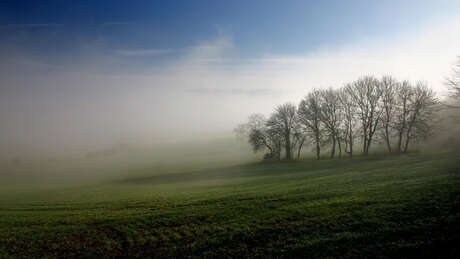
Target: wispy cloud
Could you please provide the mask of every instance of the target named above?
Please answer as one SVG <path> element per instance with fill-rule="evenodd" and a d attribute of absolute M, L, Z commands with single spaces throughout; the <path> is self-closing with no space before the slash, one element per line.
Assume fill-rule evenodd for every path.
<path fill-rule="evenodd" d="M 24 28 L 41 27 L 51 27 L 60 26 L 64 26 L 64 24 L 56 23 L 37 23 L 35 24 L 4 24 L 0 25 L 1 30 L 2 29 L 17 28 Z"/>
<path fill-rule="evenodd" d="M 200 95 L 204 94 L 215 95 L 246 95 L 253 96 L 255 95 L 260 96 L 265 95 L 274 94 L 278 92 L 276 89 L 266 88 L 251 89 L 237 88 L 191 88 L 193 89 L 188 89 L 189 92 L 195 93 Z"/>
<path fill-rule="evenodd" d="M 167 54 L 172 52 L 172 50 L 170 49 L 147 49 L 143 50 L 115 50 L 115 53 L 125 56 L 143 56 L 162 55 Z"/>
<path fill-rule="evenodd" d="M 138 21 L 117 21 L 115 22 L 107 22 L 100 24 L 103 26 L 109 26 L 124 25 L 139 24 L 144 22 Z"/>
<path fill-rule="evenodd" d="M 15 65 L 24 66 L 28 67 L 41 69 L 50 68 L 57 68 L 57 66 L 50 64 L 49 63 L 35 60 L 7 60 L 3 61 L 6 62 L 10 64 L 11 65 Z"/>

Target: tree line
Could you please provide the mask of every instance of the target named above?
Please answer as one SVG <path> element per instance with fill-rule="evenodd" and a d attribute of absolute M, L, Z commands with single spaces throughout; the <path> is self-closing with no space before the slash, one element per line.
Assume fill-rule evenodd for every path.
<path fill-rule="evenodd" d="M 287 103 L 277 106 L 268 118 L 262 114 L 253 114 L 248 117 L 248 121 L 237 126 L 234 131 L 238 136 L 247 140 L 255 152 L 265 152 L 264 159 L 280 160 L 283 156 L 288 160 L 300 157 L 302 148 L 310 148 L 315 151 L 317 159 L 321 159 L 321 154 L 327 150 L 330 158 L 346 156 L 352 157 L 357 151 L 366 157 L 376 141 L 385 145 L 389 154 L 407 152 L 410 144 L 419 139 L 425 139 L 432 135 L 436 122 L 436 113 L 440 108 L 439 102 L 434 91 L 428 87 L 426 83 L 420 81 L 414 84 L 406 80 L 401 81 L 388 74 L 380 78 L 372 76 L 365 76 L 338 89 L 315 89 L 309 92 L 300 102 L 297 106 L 292 103 Z"/>

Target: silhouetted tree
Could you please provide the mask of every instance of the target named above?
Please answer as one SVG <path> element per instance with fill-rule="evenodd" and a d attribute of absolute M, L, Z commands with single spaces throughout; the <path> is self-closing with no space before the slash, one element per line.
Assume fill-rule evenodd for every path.
<path fill-rule="evenodd" d="M 288 160 L 292 159 L 292 154 L 295 135 L 295 131 L 297 120 L 296 106 L 291 103 L 286 103 L 275 108 L 275 112 L 271 114 L 271 115 L 267 122 L 267 127 L 271 130 L 275 132 L 279 135 L 283 137 L 283 145 L 285 149 L 286 159 Z"/>
<path fill-rule="evenodd" d="M 316 148 L 316 153 L 317 159 L 320 159 L 321 145 L 324 132 L 323 129 L 323 124 L 321 121 L 321 107 L 323 100 L 320 90 L 315 90 L 309 93 L 308 93 L 306 97 L 300 102 L 298 110 L 299 117 L 299 121 L 307 135 L 312 138 Z"/>
<path fill-rule="evenodd" d="M 404 133 L 407 129 L 410 118 L 411 101 L 413 98 L 414 93 L 412 85 L 406 80 L 399 84 L 396 91 L 396 102 L 397 104 L 395 112 L 395 128 L 397 132 L 398 141 L 396 146 L 397 152 L 401 152 L 403 139 L 404 137 Z"/>
<path fill-rule="evenodd" d="M 239 124 L 234 130 L 235 133 L 239 138 L 248 140 L 248 142 L 256 153 L 260 151 L 268 150 L 270 152 L 265 155 L 265 158 L 275 159 L 279 159 L 280 157 L 281 144 L 278 136 L 266 126 L 267 122 L 264 115 L 260 114 L 253 114 L 248 117 L 247 123 Z"/>
<path fill-rule="evenodd" d="M 389 155 L 396 149 L 397 152 L 407 152 L 410 142 L 415 139 L 425 139 L 431 135 L 436 121 L 436 113 L 440 107 L 434 91 L 428 88 L 427 84 L 419 81 L 415 87 L 407 81 L 398 82 L 394 77 L 386 75 L 379 80 L 372 76 L 365 76 L 337 90 L 330 89 L 324 90 L 314 90 L 301 100 L 297 110 L 295 104 L 287 103 L 276 107 L 267 121 L 262 114 L 254 114 L 249 117 L 247 123 L 238 125 L 234 132 L 239 136 L 247 137 L 255 152 L 262 150 L 269 150 L 265 158 L 280 159 L 282 150 L 284 150 L 286 159 L 292 159 L 296 151 L 298 159 L 302 148 L 306 142 L 314 143 L 317 159 L 320 159 L 321 148 L 331 145 L 330 159 L 334 158 L 337 147 L 341 158 L 343 141 L 345 144 L 344 151 L 352 157 L 354 150 L 354 143 L 357 136 L 361 136 L 363 144 L 363 154 L 368 156 L 370 147 L 378 132 L 381 139 L 387 145 Z M 396 148 L 392 144 L 395 136 L 397 140 Z"/>
<path fill-rule="evenodd" d="M 323 123 L 325 128 L 328 133 L 330 142 L 332 145 L 330 157 L 332 160 L 334 157 L 336 148 L 336 144 L 338 144 L 341 151 L 340 142 L 340 136 L 339 138 L 340 130 L 340 124 L 342 119 L 340 111 L 341 107 L 340 97 L 337 91 L 336 91 L 331 88 L 327 90 L 320 91 L 323 101 L 321 105 L 321 120 Z"/>
<path fill-rule="evenodd" d="M 448 87 L 449 91 L 449 97 L 457 101 L 460 101 L 460 55 L 459 57 L 458 55 L 456 64 L 452 67 L 452 73 L 451 77 L 447 77 L 445 80 L 445 85 Z M 455 106 L 455 108 L 460 108 L 460 106 Z"/>
<path fill-rule="evenodd" d="M 261 114 L 251 114 L 248 118 L 247 122 L 246 123 L 238 124 L 236 128 L 233 130 L 236 135 L 239 139 L 247 139 L 252 129 L 253 130 L 259 130 L 264 128 L 266 123 L 265 115 Z"/>
<path fill-rule="evenodd" d="M 450 77 L 446 77 L 445 82 L 445 84 L 448 88 L 449 92 L 448 97 L 451 99 L 446 101 L 445 107 L 452 110 L 452 114 L 449 115 L 449 117 L 453 118 L 455 122 L 460 123 L 460 115 L 458 112 L 460 109 L 460 55 L 459 57 L 458 55 L 456 64 L 452 67 L 452 74 Z"/>
<path fill-rule="evenodd" d="M 413 93 L 410 100 L 409 119 L 407 123 L 405 149 L 404 147 L 404 152 L 407 152 L 410 140 L 410 139 L 415 138 L 425 138 L 429 136 L 434 126 L 434 115 L 438 108 L 438 101 L 433 90 L 429 89 L 425 82 L 418 82 L 416 87 L 413 89 Z"/>
<path fill-rule="evenodd" d="M 396 93 L 398 87 L 398 83 L 394 77 L 390 76 L 383 76 L 380 82 L 381 89 L 382 93 L 382 105 L 383 113 L 381 117 L 382 126 L 381 129 L 381 134 L 385 141 L 390 155 L 392 152 L 391 138 L 393 134 L 395 109 L 397 104 Z"/>
<path fill-rule="evenodd" d="M 353 148 L 355 136 L 356 128 L 356 108 L 355 110 L 356 105 L 353 100 L 351 91 L 354 91 L 351 85 L 347 83 L 340 91 L 340 96 L 341 108 L 343 120 L 343 132 L 345 143 L 345 147 L 344 151 L 349 154 L 351 158 L 353 154 Z"/>
<path fill-rule="evenodd" d="M 293 146 L 297 147 L 297 159 L 301 158 L 300 157 L 301 150 L 303 146 L 307 141 L 307 137 L 308 137 L 302 129 L 299 122 L 297 124 L 294 131 L 294 137 L 295 143 Z"/>
<path fill-rule="evenodd" d="M 380 101 L 382 94 L 379 81 L 372 76 L 365 76 L 353 82 L 350 93 L 354 103 L 356 104 L 358 116 L 361 121 L 363 141 L 363 152 L 365 156 L 368 155 L 371 144 L 379 123 L 382 112 L 382 108 L 380 104 Z"/>

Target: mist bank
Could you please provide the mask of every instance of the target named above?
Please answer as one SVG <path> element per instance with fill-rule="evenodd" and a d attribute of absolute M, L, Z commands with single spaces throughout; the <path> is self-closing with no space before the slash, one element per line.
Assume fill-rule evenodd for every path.
<path fill-rule="evenodd" d="M 23 161 L 45 161 L 77 159 L 87 157 L 107 155 L 128 149 L 143 149 L 167 147 L 165 151 L 170 150 L 174 147 L 178 147 L 175 151 L 181 152 L 179 146 L 186 145 L 191 145 L 200 143 L 205 144 L 219 143 L 226 140 L 230 143 L 229 150 L 231 153 L 231 143 L 238 142 L 235 138 L 232 130 L 196 131 L 189 131 L 171 130 L 166 132 L 162 131 L 152 132 L 148 134 L 135 134 L 123 137 L 96 137 L 94 138 L 82 136 L 79 138 L 66 137 L 62 138 L 37 138 L 32 141 L 26 141 L 0 145 L 0 162 L 11 162 L 16 160 Z"/>
<path fill-rule="evenodd" d="M 245 148 L 248 154 L 252 153 L 251 145 L 245 140 L 238 140 L 233 130 L 237 123 L 226 125 L 226 129 L 214 130 L 197 130 L 186 129 L 191 125 L 163 130 L 148 130 L 140 126 L 140 132 L 127 131 L 122 134 L 115 134 L 109 129 L 95 132 L 91 129 L 74 129 L 70 128 L 66 130 L 59 128 L 49 129 L 43 132 L 44 135 L 31 135 L 17 139 L 9 139 L 2 135 L 2 145 L 0 145 L 0 162 L 7 163 L 34 161 L 44 161 L 69 160 L 95 156 L 100 157 L 113 154 L 128 148 L 141 149 L 167 147 L 168 151 L 176 148 L 175 152 L 181 152 L 180 146 L 192 143 L 218 143 L 222 141 L 229 141 L 229 143 L 237 143 L 241 148 Z M 438 122 L 431 137 L 422 142 L 418 147 L 429 148 L 458 148 L 460 142 L 459 138 L 460 126 L 457 119 L 460 115 L 460 109 L 442 109 L 438 113 L 436 118 Z M 306 143 L 302 150 L 302 156 L 314 150 L 313 143 Z M 271 110 L 274 106 L 266 106 L 260 110 L 246 110 L 246 115 L 251 112 Z M 380 141 L 375 143 L 375 149 L 386 146 Z M 223 152 L 233 152 L 231 144 L 227 150 Z M 361 148 L 361 143 L 357 142 L 357 148 Z M 34 131 L 33 126 L 26 130 Z M 441 102 L 445 103 L 445 99 L 441 97 Z M 255 155 L 261 158 L 263 154 Z M 330 150 L 325 148 L 326 153 Z M 118 131 L 123 129 L 112 129 Z"/>
<path fill-rule="evenodd" d="M 50 156 L 18 157 L 10 159 L 0 160 L 0 172 L 2 188 L 6 188 L 14 184 L 25 184 L 35 188 L 59 186 L 63 184 L 112 182 L 122 178 L 149 175 L 160 175 L 175 172 L 186 172 L 252 163 L 260 160 L 259 155 L 253 153 L 246 143 L 239 141 L 233 137 L 207 138 L 189 138 L 185 140 L 167 141 L 158 142 L 154 144 L 119 144 L 65 156 Z"/>
<path fill-rule="evenodd" d="M 123 144 L 152 143 L 192 138 L 212 137 L 215 132 L 224 132 L 229 135 L 234 126 L 246 119 L 247 115 L 256 112 L 269 114 L 273 106 L 289 101 L 297 103 L 313 88 L 338 87 L 365 74 L 379 76 L 389 73 L 401 79 L 414 81 L 423 80 L 442 96 L 446 91 L 443 82 L 457 53 L 460 40 L 457 32 L 460 20 L 456 17 L 431 21 L 411 33 L 387 38 L 360 38 L 339 47 L 318 49 L 296 54 L 266 53 L 256 56 L 245 56 L 239 53 L 238 39 L 233 39 L 231 32 L 216 33 L 215 37 L 201 39 L 180 50 L 170 50 L 175 54 L 160 62 L 155 55 L 143 56 L 121 55 L 102 43 L 96 47 L 88 42 L 80 42 L 82 49 L 78 54 L 61 55 L 51 52 L 46 55 L 34 55 L 19 45 L 12 49 L 7 38 L 0 47 L 0 157 L 33 156 L 49 157 L 73 155 Z M 33 43 L 25 34 L 14 42 Z"/>

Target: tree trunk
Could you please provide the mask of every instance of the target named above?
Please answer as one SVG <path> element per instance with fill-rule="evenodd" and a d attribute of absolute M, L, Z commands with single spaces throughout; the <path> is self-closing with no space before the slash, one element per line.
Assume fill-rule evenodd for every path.
<path fill-rule="evenodd" d="M 352 136 L 350 136 L 349 145 L 350 146 L 349 149 L 349 157 L 351 158 L 353 154 L 353 140 Z"/>
<path fill-rule="evenodd" d="M 371 144 L 371 139 L 369 139 L 367 145 L 366 155 L 370 154 L 369 153 L 369 149 Z"/>
<path fill-rule="evenodd" d="M 404 151 L 405 154 L 407 152 L 410 138 L 410 133 L 413 126 L 416 121 L 418 112 L 417 113 L 418 109 L 414 112 L 414 116 L 412 116 L 410 121 L 409 121 L 407 130 L 406 135 L 406 141 Z"/>
<path fill-rule="evenodd" d="M 399 153 L 401 152 L 401 148 L 403 135 L 403 131 L 404 131 L 402 127 L 400 131 L 399 129 L 399 136 L 398 141 L 397 152 Z"/>
<path fill-rule="evenodd" d="M 319 137 L 316 137 L 316 150 L 317 158 L 319 161 L 320 157 L 320 142 Z"/>
<path fill-rule="evenodd" d="M 335 150 L 336 140 L 334 135 L 332 138 L 332 140 L 333 144 L 331 152 L 330 159 L 333 159 L 335 154 Z"/>
<path fill-rule="evenodd" d="M 341 158 L 342 152 L 341 143 L 339 137 L 338 139 L 337 143 L 338 141 L 339 154 L 339 158 Z"/>
<path fill-rule="evenodd" d="M 364 156 L 367 156 L 367 137 L 364 137 L 363 150 Z"/>
<path fill-rule="evenodd" d="M 402 140 L 405 127 L 406 127 L 406 120 L 405 118 L 406 114 L 406 110 L 405 106 L 406 104 L 404 101 L 403 116 L 403 120 L 401 126 L 401 128 L 399 130 L 399 136 L 398 141 L 397 152 L 400 153 L 401 151 Z"/>
<path fill-rule="evenodd" d="M 286 152 L 286 159 L 289 160 L 291 159 L 291 148 L 289 135 L 287 135 L 286 137 L 285 135 L 286 143 L 286 148 L 285 146 Z"/>
<path fill-rule="evenodd" d="M 353 139 L 351 134 L 353 133 L 346 133 L 345 140 L 345 145 L 344 152 L 350 155 L 348 156 L 351 157 L 352 157 L 353 147 L 352 139 Z"/>
<path fill-rule="evenodd" d="M 370 154 L 369 153 L 369 151 L 372 141 L 372 139 L 376 131 L 378 124 L 378 120 L 373 126 L 371 125 L 369 129 L 370 129 L 370 131 L 368 135 L 368 139 L 366 155 Z"/>
<path fill-rule="evenodd" d="M 405 154 L 407 152 L 410 138 L 410 126 L 409 128 L 406 135 L 406 141 L 404 151 Z"/>
<path fill-rule="evenodd" d="M 386 130 L 386 141 L 389 153 L 390 156 L 392 153 L 390 141 L 389 136 L 389 132 L 388 125 L 385 130 Z"/>
<path fill-rule="evenodd" d="M 302 141 L 299 146 L 298 150 L 297 159 L 301 158 L 300 157 L 300 154 L 302 146 L 304 142 L 305 141 Z"/>

